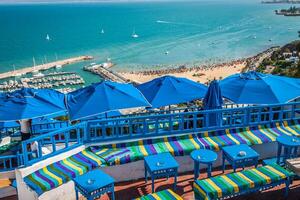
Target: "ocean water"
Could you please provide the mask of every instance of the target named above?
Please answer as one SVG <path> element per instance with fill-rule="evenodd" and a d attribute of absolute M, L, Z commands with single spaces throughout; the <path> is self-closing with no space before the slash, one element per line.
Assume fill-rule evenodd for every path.
<path fill-rule="evenodd" d="M 115 69 L 120 70 L 137 70 L 151 68 L 170 67 L 181 64 L 193 65 L 199 63 L 219 62 L 253 55 L 271 46 L 284 44 L 298 38 L 297 32 L 300 28 L 300 17 L 290 17 L 276 16 L 273 10 L 287 7 L 291 5 L 267 5 L 248 0 L 234 1 L 216 0 L 218 1 L 170 2 L 100 3 L 62 4 L 0 5 L 0 72 L 12 70 L 12 64 L 19 68 L 32 65 L 33 56 L 38 64 L 79 55 L 93 55 L 97 62 L 102 62 L 109 58 L 116 64 Z M 90 77 L 80 70 L 86 64 L 80 63 L 64 68 L 68 71 L 77 71 L 85 77 Z M 134 29 L 140 38 L 131 38 Z M 48 33 L 51 40 L 45 40 Z M 101 29 L 105 31 L 101 35 Z"/>

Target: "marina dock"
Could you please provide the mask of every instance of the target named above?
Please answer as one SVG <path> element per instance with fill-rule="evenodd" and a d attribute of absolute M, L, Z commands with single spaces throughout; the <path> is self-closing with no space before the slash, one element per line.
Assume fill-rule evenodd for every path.
<path fill-rule="evenodd" d="M 112 63 L 110 63 L 108 67 L 103 66 L 103 64 L 98 64 L 90 66 L 88 66 L 84 67 L 84 70 L 98 75 L 102 77 L 103 79 L 112 81 L 121 83 L 125 83 L 130 82 L 130 81 L 116 72 L 113 71 L 109 69 L 112 65 Z"/>
<path fill-rule="evenodd" d="M 46 70 L 53 68 L 57 66 L 61 66 L 62 67 L 66 65 L 84 61 L 93 59 L 93 57 L 91 56 L 78 56 L 80 57 L 75 57 L 63 60 L 53 62 L 35 66 L 24 68 L 13 71 L 11 71 L 3 73 L 0 74 L 0 79 L 23 75 L 29 73 L 31 73 L 35 71 Z"/>

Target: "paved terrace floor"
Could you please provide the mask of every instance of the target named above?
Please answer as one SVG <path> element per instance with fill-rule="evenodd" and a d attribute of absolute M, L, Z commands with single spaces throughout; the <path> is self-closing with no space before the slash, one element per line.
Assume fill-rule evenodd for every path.
<path fill-rule="evenodd" d="M 261 193 L 254 193 L 238 197 L 232 198 L 232 200 L 281 200 L 285 199 L 292 200 L 300 200 L 300 180 L 294 180 L 292 186 L 291 184 L 288 198 L 284 198 L 284 185 L 279 186 Z M 131 200 L 138 197 L 151 193 L 151 179 L 146 184 L 143 178 L 138 180 L 119 183 L 116 184 L 115 189 L 116 200 Z M 193 171 L 188 173 L 181 174 L 178 176 L 178 180 L 177 189 L 174 191 L 178 194 L 183 197 L 184 200 L 194 200 L 194 194 L 192 189 L 193 179 Z M 169 180 L 163 179 L 157 179 L 155 182 L 155 191 L 158 191 L 166 189 L 173 189 L 173 178 L 169 178 Z M 213 169 L 212 176 L 222 175 L 221 169 Z M 12 196 L 1 200 L 17 200 L 17 196 Z M 200 178 L 206 178 L 206 172 L 201 170 Z M 98 200 L 109 200 L 108 196 L 103 196 Z M 231 168 L 225 171 L 225 173 L 229 173 L 233 171 Z M 81 200 L 85 200 L 82 197 Z"/>

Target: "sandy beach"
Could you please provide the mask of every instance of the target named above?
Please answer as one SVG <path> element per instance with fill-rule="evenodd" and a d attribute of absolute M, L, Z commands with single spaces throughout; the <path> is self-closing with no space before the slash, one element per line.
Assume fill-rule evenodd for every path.
<path fill-rule="evenodd" d="M 217 79 L 224 78 L 230 75 L 241 72 L 246 66 L 246 62 L 239 62 L 241 63 L 233 64 L 223 64 L 212 67 L 207 69 L 201 68 L 193 68 L 185 70 L 175 70 L 175 72 L 172 71 L 163 73 L 156 73 L 134 72 L 120 72 L 119 74 L 133 82 L 142 83 L 146 82 L 155 78 L 160 77 L 158 76 L 170 75 L 178 77 L 184 77 L 198 82 L 205 83 L 206 83 L 214 79 Z"/>
<path fill-rule="evenodd" d="M 279 46 L 275 46 L 265 50 L 265 51 L 261 52 L 254 56 L 250 57 L 217 64 L 213 64 L 203 65 L 191 67 L 181 66 L 176 68 L 153 70 L 138 71 L 122 72 L 118 72 L 120 75 L 129 80 L 129 82 L 142 83 L 149 81 L 153 79 L 161 76 L 170 75 L 178 77 L 182 77 L 206 84 L 207 84 L 212 80 L 217 79 L 222 79 L 233 74 L 238 73 L 249 70 L 255 70 L 265 58 L 271 56 L 274 51 L 278 50 Z"/>

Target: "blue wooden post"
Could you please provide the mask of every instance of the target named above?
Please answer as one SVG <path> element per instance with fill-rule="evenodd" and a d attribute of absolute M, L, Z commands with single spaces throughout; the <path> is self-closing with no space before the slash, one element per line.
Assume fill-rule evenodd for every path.
<path fill-rule="evenodd" d="M 250 119 L 250 109 L 246 108 L 244 118 L 244 125 L 247 126 L 249 125 Z"/>
<path fill-rule="evenodd" d="M 146 121 L 146 118 L 144 118 L 143 121 L 143 135 L 145 135 L 148 131 L 147 132 L 148 128 Z"/>
<path fill-rule="evenodd" d="M 90 127 L 90 123 L 88 122 L 84 122 L 83 127 L 83 135 L 84 141 L 85 141 L 89 142 L 91 137 L 90 136 L 91 132 Z"/>
<path fill-rule="evenodd" d="M 193 130 L 196 131 L 197 127 L 197 114 L 193 114 Z"/>
<path fill-rule="evenodd" d="M 181 117 L 180 130 L 184 130 L 184 122 L 185 124 L 184 119 L 184 115 L 182 113 Z"/>
<path fill-rule="evenodd" d="M 22 144 L 22 150 L 24 165 L 27 166 L 28 164 L 28 158 L 27 145 L 26 141 L 23 141 Z"/>
<path fill-rule="evenodd" d="M 169 117 L 169 131 L 172 132 L 173 130 L 173 123 L 171 115 Z"/>
<path fill-rule="evenodd" d="M 159 127 L 159 126 L 158 122 L 159 124 L 158 117 L 156 117 L 155 122 L 155 133 L 158 134 L 159 130 L 158 131 Z"/>
<path fill-rule="evenodd" d="M 291 113 L 291 119 L 295 118 L 295 104 L 292 104 L 294 105 L 290 105 L 292 106 Z"/>
<path fill-rule="evenodd" d="M 51 140 L 53 152 L 57 151 L 56 150 L 56 146 L 55 135 L 53 136 L 51 136 Z"/>
<path fill-rule="evenodd" d="M 38 158 L 42 157 L 42 146 L 40 140 L 37 141 L 38 145 Z"/>

